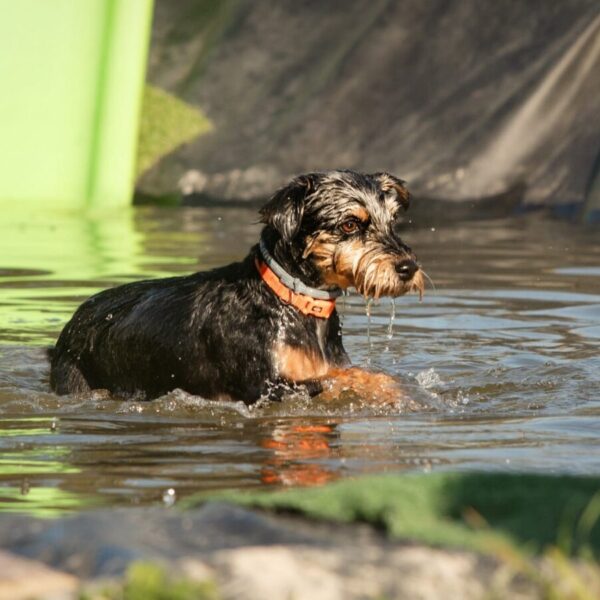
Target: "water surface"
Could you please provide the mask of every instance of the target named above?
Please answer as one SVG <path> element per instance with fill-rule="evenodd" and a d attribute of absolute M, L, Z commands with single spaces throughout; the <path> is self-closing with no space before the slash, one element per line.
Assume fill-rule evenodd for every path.
<path fill-rule="evenodd" d="M 176 392 L 152 402 L 121 402 L 96 393 L 88 397 L 59 397 L 49 392 L 46 352 L 77 305 L 90 294 L 106 287 L 138 279 L 179 274 L 221 265 L 242 257 L 260 232 L 254 208 L 135 208 L 123 214 L 4 214 L 0 230 L 0 510 L 49 514 L 99 505 L 170 504 L 192 492 L 211 489 L 313 484 L 368 472 L 472 469 L 600 474 L 600 244 L 597 231 L 545 219 L 541 215 L 447 224 L 433 228 L 410 226 L 404 234 L 437 286 L 420 303 L 415 295 L 396 300 L 393 321 L 389 299 L 371 307 L 370 324 L 363 299 L 353 295 L 340 301 L 346 346 L 355 364 L 384 371 L 398 378 L 400 389 L 396 406 L 374 406 L 350 393 L 330 404 L 299 398 L 253 409 L 234 403 L 218 403 Z"/>

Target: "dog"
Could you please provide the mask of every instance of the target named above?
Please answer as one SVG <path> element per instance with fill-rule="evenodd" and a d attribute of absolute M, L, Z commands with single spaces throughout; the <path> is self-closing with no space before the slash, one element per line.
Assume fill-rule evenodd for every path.
<path fill-rule="evenodd" d="M 342 343 L 340 323 L 334 300 L 350 286 L 366 297 L 399 296 L 411 291 L 423 293 L 424 279 L 415 255 L 394 229 L 402 210 L 408 209 L 410 197 L 403 180 L 384 172 L 361 174 L 347 169 L 299 175 L 275 193 L 260 210 L 260 219 L 264 226 L 258 243 L 241 262 L 186 276 L 130 283 L 100 292 L 83 303 L 63 329 L 51 354 L 50 386 L 58 394 L 80 394 L 103 388 L 114 394 L 154 399 L 177 388 L 210 399 L 233 399 L 250 405 L 262 398 L 279 399 L 291 389 L 303 388 L 312 396 L 322 392 L 331 378 L 345 380 L 351 386 L 367 385 L 376 375 L 350 367 L 350 361 Z"/>

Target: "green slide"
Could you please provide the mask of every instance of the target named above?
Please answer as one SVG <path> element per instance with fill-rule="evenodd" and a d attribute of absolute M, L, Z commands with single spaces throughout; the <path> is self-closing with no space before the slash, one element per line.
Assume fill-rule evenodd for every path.
<path fill-rule="evenodd" d="M 151 0 L 0 0 L 0 79 L 2 86 L 0 97 L 0 204 L 15 206 L 42 205 L 52 208 L 116 207 L 130 204 L 133 190 L 137 136 L 153 5 Z"/>

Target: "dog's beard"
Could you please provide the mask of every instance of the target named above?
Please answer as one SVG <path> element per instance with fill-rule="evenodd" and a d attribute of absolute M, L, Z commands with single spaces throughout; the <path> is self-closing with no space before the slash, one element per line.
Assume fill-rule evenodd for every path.
<path fill-rule="evenodd" d="M 418 292 L 421 299 L 424 293 L 425 283 L 422 271 L 418 270 L 409 281 L 404 281 L 399 277 L 395 267 L 400 257 L 382 251 L 380 246 L 372 246 L 366 250 L 363 243 L 358 241 L 342 244 L 337 244 L 330 240 L 323 239 L 311 245 L 310 252 L 312 259 L 321 272 L 325 283 L 345 288 L 352 286 L 362 295 L 366 297 L 379 298 L 385 296 L 397 297 L 412 292 Z"/>
<path fill-rule="evenodd" d="M 320 247 L 319 265 L 324 273 L 324 280 L 330 282 L 347 282 L 346 287 L 351 285 L 362 295 L 366 297 L 379 298 L 385 296 L 397 297 L 412 292 L 417 292 L 422 299 L 425 287 L 425 282 L 422 271 L 418 270 L 409 281 L 402 281 L 395 269 L 399 257 L 381 251 L 377 248 L 372 248 L 365 251 L 363 245 L 356 243 L 353 248 L 329 245 Z M 323 252 L 326 248 L 330 252 Z"/>
<path fill-rule="evenodd" d="M 409 280 L 404 282 L 399 276 L 395 267 L 398 258 L 372 252 L 367 252 L 357 261 L 353 272 L 354 286 L 361 295 L 375 299 L 385 296 L 397 297 L 413 291 L 418 292 L 421 298 L 425 287 L 424 279 L 420 270 Z"/>

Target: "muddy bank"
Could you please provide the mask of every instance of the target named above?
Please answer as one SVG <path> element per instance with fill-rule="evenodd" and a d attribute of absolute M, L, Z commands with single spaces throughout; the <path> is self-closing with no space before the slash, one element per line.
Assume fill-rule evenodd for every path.
<path fill-rule="evenodd" d="M 0 597 L 15 600 L 22 598 L 77 598 L 76 590 L 85 584 L 109 578 L 120 578 L 133 561 L 149 561 L 168 566 L 168 571 L 176 576 L 215 582 L 220 598 L 257 600 L 267 597 L 275 599 L 300 598 L 331 600 L 354 598 L 406 597 L 429 599 L 455 598 L 482 599 L 494 580 L 506 590 L 506 565 L 471 552 L 442 550 L 414 544 L 393 543 L 367 526 L 342 527 L 311 523 L 297 518 L 264 514 L 220 504 L 211 504 L 199 509 L 182 513 L 166 509 L 136 509 L 117 511 L 100 511 L 50 521 L 23 517 L 0 516 L 0 540 L 11 553 L 0 553 Z M 509 589 L 534 591 L 533 585 L 512 582 Z"/>
<path fill-rule="evenodd" d="M 418 195 L 459 200 L 498 194 L 522 185 L 522 199 L 527 205 L 596 203 L 600 124 L 600 9 L 594 0 L 569 0 L 557 3 L 476 2 L 362 0 L 329 3 L 284 1 L 276 3 L 187 1 L 175 3 L 157 1 L 149 74 L 151 81 L 201 108 L 215 125 L 214 130 L 166 159 L 140 182 L 146 192 L 171 191 L 183 177 L 181 188 L 214 197 L 240 199 L 265 195 L 295 172 L 334 167 L 392 171 L 405 177 Z"/>
<path fill-rule="evenodd" d="M 0 553 L 0 597 L 20 598 L 45 597 L 39 585 L 32 593 L 32 579 L 23 573 L 37 572 L 39 581 L 47 580 L 46 589 L 63 590 L 67 599 L 81 583 L 122 576 L 134 563 L 149 562 L 165 565 L 171 575 L 213 582 L 221 598 L 305 598 L 331 600 L 350 598 L 420 598 L 424 599 L 512 597 L 533 598 L 586 598 L 576 590 L 589 589 L 592 598 L 600 591 L 600 572 L 595 561 L 600 543 L 600 527 L 597 522 L 598 478 L 525 475 L 432 473 L 425 475 L 382 476 L 349 480 L 314 488 L 281 490 L 277 492 L 226 492 L 204 495 L 173 506 L 88 511 L 50 521 L 23 515 L 0 514 L 0 545 L 7 553 Z"/>

